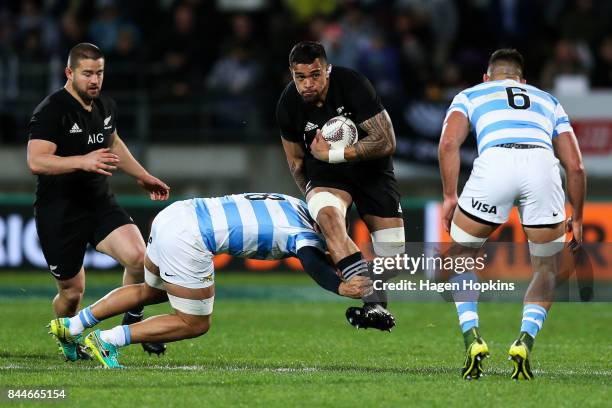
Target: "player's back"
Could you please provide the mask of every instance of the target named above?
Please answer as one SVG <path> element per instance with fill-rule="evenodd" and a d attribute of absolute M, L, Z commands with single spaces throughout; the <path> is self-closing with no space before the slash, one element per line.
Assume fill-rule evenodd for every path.
<path fill-rule="evenodd" d="M 464 114 L 469 120 L 471 125 L 475 129 L 479 154 L 492 147 L 510 143 L 531 144 L 552 150 L 552 139 L 562 132 L 571 130 L 568 117 L 558 100 L 548 93 L 533 86 L 509 79 L 485 82 L 460 92 L 454 99 L 447 112 L 458 111 Z"/>
<path fill-rule="evenodd" d="M 572 131 L 569 119 L 559 102 L 551 95 L 535 87 L 513 80 L 508 79 L 486 82 L 460 92 L 451 103 L 448 113 L 459 112 L 467 117 L 476 134 L 479 156 L 475 159 L 471 174 L 459 198 L 458 206 L 465 213 L 494 224 L 503 224 L 507 219 L 514 202 L 518 200 L 519 214 L 523 225 L 530 226 L 555 224 L 564 220 L 564 195 L 557 160 L 553 152 L 553 141 L 560 133 Z"/>
<path fill-rule="evenodd" d="M 205 244 L 212 253 L 227 253 L 234 256 L 256 259 L 277 259 L 293 256 L 301 246 L 308 245 L 324 248 L 323 239 L 314 231 L 314 222 L 309 215 L 306 203 L 293 197 L 281 194 L 263 193 L 246 193 L 213 198 L 197 198 L 193 199 L 200 230 Z"/>

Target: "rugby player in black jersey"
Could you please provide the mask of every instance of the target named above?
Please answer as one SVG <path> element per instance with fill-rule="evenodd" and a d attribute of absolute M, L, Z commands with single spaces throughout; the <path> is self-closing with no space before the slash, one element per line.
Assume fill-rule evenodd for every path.
<path fill-rule="evenodd" d="M 316 220 L 325 236 L 332 259 L 346 281 L 357 275 L 368 275 L 368 267 L 359 249 L 347 234 L 345 217 L 348 210 L 354 202 L 358 212 L 370 231 L 375 253 L 380 256 L 392 256 L 404 252 L 404 231 L 400 200 L 391 157 L 395 150 L 395 136 L 391 120 L 372 85 L 363 75 L 351 69 L 330 65 L 323 46 L 318 42 L 304 41 L 295 45 L 289 54 L 289 67 L 293 80 L 284 90 L 277 104 L 277 118 L 283 145 L 294 180 L 306 198 L 312 217 Z M 394 318 L 386 309 L 386 294 L 376 291 L 370 298 L 364 298 L 364 308 L 351 307 L 347 311 L 347 319 L 355 326 L 388 329 L 394 326 Z M 332 150 L 321 134 L 321 127 L 334 116 L 346 116 L 358 125 L 358 142 L 342 151 Z"/>
<path fill-rule="evenodd" d="M 67 81 L 64 87 L 46 97 L 34 110 L 28 129 L 27 163 L 32 173 L 38 176 L 34 208 L 37 230 L 42 250 L 52 275 L 56 280 L 58 292 L 52 303 L 57 317 L 72 316 L 79 310 L 85 287 L 84 256 L 88 242 L 100 252 L 110 255 L 124 266 L 123 285 L 143 282 L 145 244 L 140 232 L 128 214 L 119 206 L 110 190 L 108 179 L 116 169 L 120 169 L 135 178 L 138 184 L 148 191 L 152 200 L 167 200 L 170 189 L 165 183 L 149 174 L 132 155 L 117 133 L 117 107 L 113 100 L 101 94 L 105 64 L 104 56 L 97 46 L 82 42 L 71 49 L 65 71 Z M 76 344 L 60 344 L 65 357 L 72 361 L 86 357 Z M 125 325 L 142 319 L 142 307 L 124 314 Z M 149 343 L 142 346 L 148 352 L 163 353 L 165 344 Z"/>

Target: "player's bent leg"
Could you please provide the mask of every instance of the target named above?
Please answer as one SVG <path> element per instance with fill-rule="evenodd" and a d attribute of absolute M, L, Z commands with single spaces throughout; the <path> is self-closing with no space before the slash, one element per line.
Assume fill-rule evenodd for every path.
<path fill-rule="evenodd" d="M 136 306 L 140 306 L 159 303 L 167 301 L 167 297 L 165 292 L 159 289 L 153 288 L 144 283 L 141 284 L 129 285 L 118 288 L 107 295 L 95 304 L 82 310 L 75 316 L 71 318 L 60 318 L 52 320 L 49 324 L 49 333 L 55 337 L 62 348 L 67 359 L 73 361 L 84 356 L 75 357 L 75 353 L 74 348 L 79 355 L 79 346 L 83 344 L 82 338 L 82 334 L 86 328 L 95 326 L 103 320 L 120 314 Z M 164 349 L 166 345 L 162 345 Z"/>
<path fill-rule="evenodd" d="M 207 306 L 214 302 L 213 298 L 197 300 L 177 298 L 172 301 L 179 304 L 179 307 L 190 312 L 187 313 L 175 308 L 175 314 L 154 316 L 143 321 L 130 326 L 130 331 L 132 338 L 132 343 L 141 343 L 146 341 L 153 342 L 171 342 L 198 337 L 208 332 L 211 326 L 212 320 L 212 309 L 208 315 L 193 314 L 204 312 L 200 310 L 194 310 L 189 305 L 190 303 L 194 305 L 196 309 L 200 309 L 200 304 Z"/>
<path fill-rule="evenodd" d="M 337 189 L 332 189 L 314 188 L 307 196 L 308 209 L 312 217 L 318 224 L 324 236 L 333 261 L 337 263 L 344 258 L 359 251 L 357 247 L 348 235 L 346 225 L 346 212 L 352 201 L 351 195 L 344 191 Z"/>
<path fill-rule="evenodd" d="M 170 302 L 175 310 L 175 314 L 154 316 L 136 324 L 118 326 L 110 330 L 103 331 L 97 330 L 91 333 L 85 339 L 85 344 L 100 363 L 107 368 L 117 368 L 121 367 L 118 360 L 119 348 L 133 343 L 156 342 L 171 342 L 200 336 L 208 331 L 210 327 L 214 301 L 214 285 L 203 288 L 194 289 L 181 287 L 177 285 L 166 283 Z"/>
<path fill-rule="evenodd" d="M 343 280 L 348 281 L 356 275 L 368 276 L 367 264 L 358 248 L 348 235 L 346 221 L 346 211 L 352 200 L 350 194 L 340 189 L 317 187 L 309 192 L 307 196 L 309 212 L 317 222 L 324 236 L 333 261 L 340 272 Z"/>
<path fill-rule="evenodd" d="M 394 316 L 387 309 L 387 297 L 385 291 L 374 291 L 370 294 L 362 298 L 364 303 L 363 307 L 349 307 L 346 311 L 345 315 L 349 323 L 358 328 L 375 328 L 382 330 L 390 331 L 396 324 Z M 374 250 L 377 256 L 393 256 L 405 252 L 405 236 L 403 224 L 403 219 L 399 217 L 387 218 L 369 215 L 365 215 L 364 219 L 371 233 Z M 370 274 L 371 281 L 378 280 L 387 281 L 393 277 L 396 271 L 388 271 L 388 273 L 381 275 Z"/>
<path fill-rule="evenodd" d="M 369 277 L 368 265 L 357 245 L 350 238 L 346 230 L 345 210 L 341 211 L 338 207 L 327 206 L 313 210 L 309 204 L 310 214 L 316 214 L 318 223 L 326 239 L 327 245 L 333 260 L 344 281 L 348 281 L 357 276 Z M 348 323 L 358 328 L 366 328 L 370 327 L 389 331 L 395 324 L 394 317 L 382 306 L 378 304 L 370 304 L 367 308 L 355 307 L 349 307 L 345 313 Z M 322 195 L 331 193 L 317 193 Z"/>
<path fill-rule="evenodd" d="M 333 261 L 337 263 L 344 258 L 359 251 L 359 249 L 349 236 L 346 229 L 345 213 L 337 208 L 328 206 L 321 209 L 318 213 L 317 222 L 324 236 Z"/>
<path fill-rule="evenodd" d="M 164 302 L 168 300 L 161 278 L 153 273 L 146 271 L 149 276 L 146 276 L 146 283 L 123 286 L 111 292 L 94 304 L 82 310 L 72 318 L 66 318 L 54 319 L 49 323 L 50 333 L 55 336 L 60 343 L 71 343 L 82 344 L 82 334 L 86 328 L 89 328 L 108 318 L 118 315 L 136 307 L 140 307 L 151 304 L 155 304 Z M 162 344 L 163 348 L 162 352 L 165 351 L 165 345 Z"/>
<path fill-rule="evenodd" d="M 508 359 L 512 362 L 513 368 L 511 378 L 515 380 L 530 380 L 534 378 L 530 366 L 530 359 L 536 336 L 541 329 L 554 299 L 554 293 L 556 285 L 556 280 L 559 274 L 561 255 L 565 245 L 565 227 L 563 223 L 553 225 L 524 228 L 528 238 L 532 265 L 534 273 L 530 284 L 525 295 L 524 305 L 520 331 L 518 337 L 512 344 L 508 353 Z"/>
<path fill-rule="evenodd" d="M 94 326 L 100 322 L 111 317 L 118 315 L 134 307 L 160 303 L 168 300 L 165 290 L 151 287 L 146 283 L 141 284 L 129 285 L 118 288 L 112 291 L 94 304 L 83 309 L 74 316 L 70 318 L 62 318 L 52 320 L 49 325 L 52 328 L 57 327 L 57 329 L 52 329 L 54 335 L 65 340 L 70 340 L 79 335 L 86 329 Z"/>
<path fill-rule="evenodd" d="M 478 291 L 453 291 L 451 293 L 457 312 L 466 350 L 464 362 L 461 372 L 462 379 L 470 380 L 480 378 L 483 374 L 482 361 L 489 356 L 489 348 L 479 332 L 478 301 Z M 469 215 L 457 208 L 454 214 L 450 232 L 452 243 L 447 256 L 456 257 L 476 257 L 489 236 L 497 228 L 498 224 L 488 222 Z M 465 281 L 477 281 L 477 277 L 473 270 L 462 273 L 453 273 L 449 276 L 440 277 L 452 283 L 458 283 L 462 288 Z"/>

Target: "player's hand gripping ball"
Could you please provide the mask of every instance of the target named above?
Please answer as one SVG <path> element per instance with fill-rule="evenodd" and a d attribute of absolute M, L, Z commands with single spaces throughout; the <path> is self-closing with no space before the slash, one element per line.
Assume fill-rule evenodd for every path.
<path fill-rule="evenodd" d="M 323 127 L 321 131 L 324 139 L 330 144 L 331 149 L 335 150 L 339 149 L 343 149 L 356 143 L 358 139 L 358 132 L 357 127 L 351 119 L 343 116 L 338 116 L 330 119 Z"/>

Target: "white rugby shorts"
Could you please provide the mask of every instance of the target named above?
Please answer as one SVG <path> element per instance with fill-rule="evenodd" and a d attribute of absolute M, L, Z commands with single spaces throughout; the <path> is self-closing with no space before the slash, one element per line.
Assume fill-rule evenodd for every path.
<path fill-rule="evenodd" d="M 205 288 L 214 284 L 214 274 L 213 255 L 204 244 L 199 230 L 197 217 L 192 200 L 175 202 L 160 212 L 155 218 L 152 224 L 146 254 L 153 263 L 159 267 L 161 278 L 167 282 L 188 288 Z"/>
<path fill-rule="evenodd" d="M 458 204 L 463 211 L 485 221 L 498 224 L 506 222 L 516 199 L 521 221 L 524 226 L 535 226 L 559 223 L 565 220 L 565 197 L 562 187 L 559 162 L 552 151 L 543 148 L 519 149 L 492 147 L 484 151 L 474 162 L 471 174 L 461 194 Z"/>

